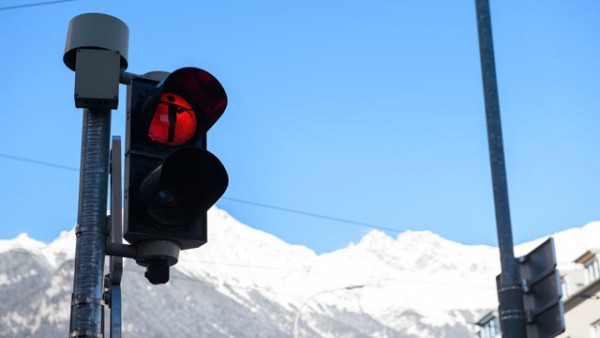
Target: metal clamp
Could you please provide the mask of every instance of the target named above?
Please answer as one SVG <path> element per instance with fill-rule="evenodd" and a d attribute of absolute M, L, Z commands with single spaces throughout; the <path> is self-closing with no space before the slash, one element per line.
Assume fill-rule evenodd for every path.
<path fill-rule="evenodd" d="M 94 304 L 104 306 L 105 304 L 104 300 L 101 298 L 97 298 L 81 296 L 77 296 L 73 294 L 71 302 L 71 306 L 76 306 L 82 304 Z"/>

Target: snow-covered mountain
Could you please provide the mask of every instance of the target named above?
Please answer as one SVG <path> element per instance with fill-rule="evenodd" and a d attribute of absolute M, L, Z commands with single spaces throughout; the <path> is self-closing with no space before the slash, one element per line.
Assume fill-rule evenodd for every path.
<path fill-rule="evenodd" d="M 132 261 L 126 262 L 122 285 L 124 337 L 290 337 L 294 335 L 294 321 L 298 322 L 298 337 L 474 337 L 473 323 L 485 312 L 497 306 L 494 278 L 499 271 L 498 251 L 494 247 L 465 245 L 447 240 L 427 231 L 406 231 L 394 239 L 378 231 L 372 231 L 358 243 L 334 252 L 318 255 L 305 247 L 289 244 L 271 235 L 241 224 L 224 211 L 214 208 L 209 211 L 209 242 L 199 249 L 183 251 L 167 285 L 152 286 L 143 276 L 143 270 Z M 0 240 L 0 337 L 62 337 L 68 334 L 75 239 L 74 232 L 65 232 L 54 242 L 45 244 L 21 235 L 13 240 Z M 600 222 L 554 234 L 559 261 L 566 264 L 588 248 L 598 247 L 593 240 L 600 235 Z M 517 254 L 524 254 L 542 241 L 542 239 L 518 246 Z"/>

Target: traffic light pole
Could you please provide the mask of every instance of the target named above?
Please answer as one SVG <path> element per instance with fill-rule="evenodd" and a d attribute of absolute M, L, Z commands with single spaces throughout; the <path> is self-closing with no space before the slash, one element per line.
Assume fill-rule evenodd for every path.
<path fill-rule="evenodd" d="M 500 304 L 500 315 L 501 328 L 503 337 L 514 338 L 526 338 L 526 320 L 523 307 L 523 292 L 520 281 L 519 265 L 514 256 L 513 242 L 510 215 L 503 144 L 495 64 L 489 4 L 489 0 L 476 0 L 477 19 L 484 94 L 490 157 L 496 218 L 497 233 L 502 272 L 498 286 L 498 296 Z"/>
<path fill-rule="evenodd" d="M 107 228 L 107 197 L 109 165 L 110 109 L 84 109 L 81 162 L 78 219 L 73 292 L 71 306 L 70 337 L 100 337 L 102 331 L 104 263 Z"/>
<path fill-rule="evenodd" d="M 63 60 L 66 66 L 75 72 L 75 107 L 84 109 L 76 250 L 69 337 L 103 337 L 105 300 L 111 308 L 111 337 L 119 338 L 121 334 L 121 291 L 122 257 L 134 258 L 138 264 L 147 267 L 146 276 L 152 284 L 163 284 L 169 281 L 169 268 L 177 262 L 179 251 L 199 247 L 207 241 L 207 211 L 224 193 L 228 184 L 227 172 L 220 160 L 206 149 L 206 134 L 223 113 L 227 104 L 227 96 L 222 86 L 214 76 L 199 68 L 185 67 L 171 73 L 153 72 L 140 76 L 126 72 L 129 34 L 127 26 L 118 19 L 105 14 L 89 13 L 74 17 L 70 22 Z M 114 139 L 112 158 L 109 165 L 109 153 L 111 110 L 118 107 L 119 83 L 128 84 L 127 135 L 126 144 L 124 225 L 122 221 L 120 139 Z M 107 216 L 107 198 L 110 168 L 112 172 L 111 218 Z M 110 273 L 104 277 L 105 255 L 113 256 L 110 261 Z M 122 244 L 122 236 L 132 244 Z"/>
<path fill-rule="evenodd" d="M 105 256 L 107 249 L 107 202 L 109 167 L 109 153 L 111 110 L 117 108 L 119 80 L 127 65 L 128 39 L 128 28 L 123 22 L 111 16 L 101 14 L 91 13 L 77 16 L 71 20 L 68 31 L 64 59 L 65 65 L 75 72 L 75 107 L 84 109 L 82 139 L 79 200 L 74 275 L 69 337 L 103 337 L 104 273 Z"/>

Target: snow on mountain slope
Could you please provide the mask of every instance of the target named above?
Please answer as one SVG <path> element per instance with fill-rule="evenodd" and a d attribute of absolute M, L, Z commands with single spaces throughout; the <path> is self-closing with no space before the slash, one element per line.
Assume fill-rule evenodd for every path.
<path fill-rule="evenodd" d="M 479 309 L 492 308 L 496 303 L 495 289 L 492 282 L 497 270 L 497 254 L 493 248 L 484 246 L 467 246 L 446 240 L 428 231 L 409 231 L 402 233 L 394 239 L 378 231 L 372 231 L 357 244 L 335 252 L 319 256 L 313 270 L 333 273 L 341 279 L 331 281 L 340 286 L 345 282 L 354 285 L 365 285 L 359 290 L 361 309 L 381 322 L 398 322 L 398 318 L 389 315 L 403 311 L 411 311 L 423 317 L 423 321 L 434 326 L 450 325 L 462 321 L 464 325 L 467 319 L 462 315 L 456 315 L 452 310 L 465 310 L 474 313 Z M 333 299 L 336 294 L 328 296 Z"/>
<path fill-rule="evenodd" d="M 310 249 L 300 246 L 291 245 L 270 234 L 245 226 L 233 218 L 223 210 L 212 208 L 209 212 L 208 242 L 197 250 L 182 251 L 178 266 L 182 271 L 192 273 L 210 273 L 215 276 L 226 277 L 231 277 L 230 272 L 244 268 L 258 268 L 263 267 L 267 270 L 284 270 L 288 268 L 299 269 L 306 268 L 316 258 L 316 254 Z M 256 276 L 256 272 L 251 272 L 248 277 Z"/>
<path fill-rule="evenodd" d="M 270 235 L 243 225 L 221 210 L 211 210 L 211 221 L 215 224 L 210 227 L 209 242 L 200 249 L 183 252 L 177 269 L 187 274 L 199 277 L 207 276 L 241 286 L 258 286 L 269 289 L 281 294 L 290 294 L 296 296 L 281 301 L 291 302 L 307 298 L 320 291 L 356 285 L 365 285 L 354 293 L 366 295 L 364 301 L 380 309 L 396 306 L 400 303 L 405 308 L 416 308 L 433 307 L 445 310 L 460 308 L 472 309 L 492 307 L 495 302 L 495 292 L 491 281 L 498 270 L 496 260 L 497 254 L 494 248 L 483 246 L 466 246 L 446 240 L 430 232 L 404 232 L 394 239 L 378 231 L 372 231 L 357 244 L 334 252 L 317 256 L 313 251 L 300 246 L 292 246 Z M 321 298 L 336 300 L 335 292 L 331 297 L 325 295 Z M 389 297 L 389 293 L 399 294 L 397 298 Z M 338 292 L 337 297 L 344 297 L 344 292 Z M 482 290 L 471 298 L 474 290 Z M 370 297 L 377 301 L 369 301 Z"/>
<path fill-rule="evenodd" d="M 9 240 L 0 240 L 0 254 L 11 250 L 23 249 L 28 250 L 40 250 L 48 245 L 44 243 L 33 239 L 31 239 L 27 234 L 23 233 L 13 239 Z"/>
<path fill-rule="evenodd" d="M 496 301 L 493 279 L 498 270 L 496 249 L 485 246 L 466 246 L 446 240 L 430 232 L 408 232 L 400 234 L 396 240 L 379 231 L 372 231 L 357 244 L 351 244 L 346 248 L 330 253 L 319 255 L 303 247 L 290 245 L 273 236 L 245 226 L 221 210 L 210 210 L 211 226 L 209 230 L 209 242 L 200 249 L 183 252 L 177 269 L 188 275 L 218 282 L 223 292 L 238 298 L 247 297 L 242 290 L 254 289 L 261 290 L 266 297 L 291 310 L 302 308 L 310 312 L 323 313 L 323 306 L 336 306 L 349 311 L 362 312 L 381 322 L 403 328 L 418 327 L 420 320 L 435 327 L 460 323 L 467 326 L 465 314 L 456 314 L 453 310 L 467 311 L 473 316 L 480 310 L 495 307 Z M 416 320 L 407 320 L 410 316 L 401 314 L 409 311 Z M 229 287 L 237 288 L 234 293 Z"/>
<path fill-rule="evenodd" d="M 581 227 L 568 229 L 551 235 L 554 238 L 558 264 L 559 266 L 568 266 L 571 262 L 582 254 L 587 250 L 600 248 L 600 222 L 591 222 Z M 518 245 L 515 249 L 515 255 L 519 256 L 524 255 L 545 241 L 548 237 L 541 238 Z"/>
<path fill-rule="evenodd" d="M 291 336 L 295 319 L 299 319 L 298 329 L 301 336 L 328 337 L 472 337 L 472 323 L 484 312 L 497 306 L 495 279 L 500 270 L 497 248 L 480 245 L 465 245 L 447 240 L 429 231 L 406 231 L 393 238 L 379 231 L 371 231 L 360 242 L 330 253 L 318 255 L 305 247 L 289 244 L 271 235 L 242 224 L 222 210 L 214 208 L 209 211 L 209 242 L 199 249 L 182 251 L 179 262 L 172 271 L 171 283 L 161 286 L 151 286 L 143 277 L 143 269 L 127 259 L 123 278 L 124 328 L 130 337 L 147 336 L 148 332 L 155 332 L 157 337 L 167 337 L 178 331 L 180 336 L 194 336 L 193 332 L 219 337 L 242 337 L 249 336 L 274 337 Z M 0 308 L 0 336 L 51 336 L 65 329 L 68 322 L 68 306 L 75 246 L 75 233 L 67 232 L 48 245 L 22 235 L 12 240 L 0 240 L 0 258 L 6 271 L 0 272 L 0 303 L 9 304 Z M 559 262 L 569 262 L 588 248 L 596 247 L 594 239 L 600 238 L 600 221 L 554 234 Z M 519 245 L 515 251 L 522 256 L 545 239 L 540 239 Z M 173 331 L 165 331 L 161 322 L 166 319 L 163 307 L 169 308 L 168 323 Z M 37 291 L 23 291 L 25 286 Z"/>
<path fill-rule="evenodd" d="M 44 243 L 31 238 L 26 234 L 22 234 L 11 240 L 0 240 L 0 253 L 7 252 L 13 250 L 23 250 L 32 251 L 42 254 L 49 264 L 56 268 L 65 261 L 74 259 L 76 238 L 73 230 L 68 232 L 64 230 L 59 237 L 49 244 Z"/>

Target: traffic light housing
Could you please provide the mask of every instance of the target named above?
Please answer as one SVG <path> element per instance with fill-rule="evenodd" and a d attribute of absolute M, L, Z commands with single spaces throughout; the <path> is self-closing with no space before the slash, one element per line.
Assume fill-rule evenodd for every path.
<path fill-rule="evenodd" d="M 177 262 L 179 250 L 196 248 L 207 242 L 207 223 L 206 212 L 224 193 L 228 184 L 227 172 L 219 159 L 206 149 L 206 133 L 224 112 L 227 104 L 226 93 L 217 79 L 206 71 L 196 68 L 183 68 L 173 72 L 160 82 L 142 77 L 133 78 L 128 88 L 127 134 L 125 173 L 125 203 L 124 238 L 138 248 L 137 263 L 148 267 L 146 275 L 150 282 L 157 284 L 167 282 L 169 267 Z"/>

